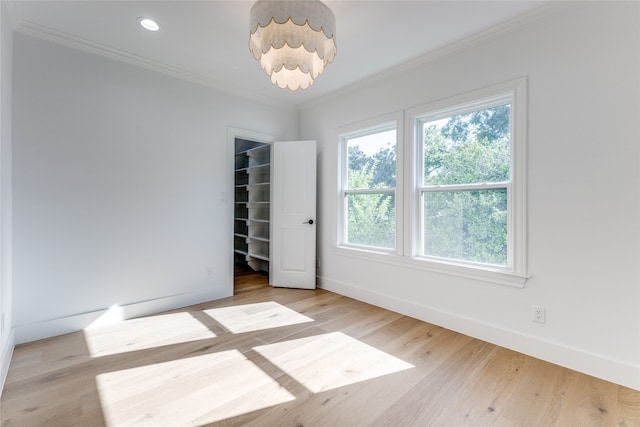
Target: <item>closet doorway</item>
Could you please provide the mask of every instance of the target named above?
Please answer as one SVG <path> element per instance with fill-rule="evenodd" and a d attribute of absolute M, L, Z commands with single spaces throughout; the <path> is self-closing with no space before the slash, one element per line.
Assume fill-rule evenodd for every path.
<path fill-rule="evenodd" d="M 269 283 L 271 219 L 271 144 L 239 138 L 234 139 L 234 194 L 233 207 L 234 271 L 234 285 L 250 282 Z"/>
<path fill-rule="evenodd" d="M 316 287 L 316 261 L 315 254 L 317 221 L 316 216 L 316 141 L 288 141 L 266 142 L 236 135 L 233 141 L 234 172 L 233 183 L 233 242 L 234 282 L 244 277 L 256 278 L 258 274 L 272 286 L 311 289 Z"/>

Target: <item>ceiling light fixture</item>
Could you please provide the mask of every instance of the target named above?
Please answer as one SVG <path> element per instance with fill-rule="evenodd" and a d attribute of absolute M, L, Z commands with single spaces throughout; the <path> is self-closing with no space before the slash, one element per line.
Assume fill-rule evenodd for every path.
<path fill-rule="evenodd" d="M 303 0 L 299 1 L 283 0 L 258 0 L 253 6 L 250 13 L 250 35 L 249 48 L 255 59 L 260 61 L 261 66 L 270 77 L 272 82 L 282 88 L 293 90 L 308 88 L 324 70 L 325 66 L 334 60 L 336 53 L 335 18 L 331 10 L 319 0 Z"/>
<path fill-rule="evenodd" d="M 141 26 L 146 30 L 154 32 L 159 30 L 160 29 L 160 25 L 154 20 L 150 18 L 139 18 L 138 20 Z"/>

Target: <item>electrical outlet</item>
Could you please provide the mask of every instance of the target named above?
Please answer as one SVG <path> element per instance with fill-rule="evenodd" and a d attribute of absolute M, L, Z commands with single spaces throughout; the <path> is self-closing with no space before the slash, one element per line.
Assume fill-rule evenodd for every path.
<path fill-rule="evenodd" d="M 211 267 L 210 266 L 207 270 L 207 277 L 210 278 L 213 276 L 213 268 Z"/>
<path fill-rule="evenodd" d="M 532 307 L 532 321 L 535 322 L 544 324 L 546 321 L 546 309 L 544 306 L 534 305 Z"/>

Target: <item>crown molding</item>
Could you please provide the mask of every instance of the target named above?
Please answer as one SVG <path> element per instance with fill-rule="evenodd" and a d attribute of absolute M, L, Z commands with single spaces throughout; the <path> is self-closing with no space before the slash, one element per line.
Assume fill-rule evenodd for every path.
<path fill-rule="evenodd" d="M 130 64 L 219 91 L 267 105 L 296 111 L 300 111 L 328 101 L 337 97 L 398 76 L 460 50 L 470 47 L 487 40 L 495 39 L 547 16 L 588 2 L 554 0 L 531 11 L 468 37 L 459 40 L 366 78 L 346 85 L 313 99 L 299 103 L 293 103 L 279 100 L 250 91 L 243 87 L 227 84 L 208 76 L 194 73 L 184 69 L 152 60 L 129 52 L 114 48 L 23 19 L 20 12 L 19 1 L 2 1 L 7 7 L 9 22 L 14 31 L 50 42 Z"/>
<path fill-rule="evenodd" d="M 298 105 L 298 110 L 303 110 L 331 100 L 348 93 L 352 93 L 375 84 L 392 79 L 444 57 L 486 41 L 496 39 L 516 30 L 531 24 L 543 18 L 589 2 L 553 0 L 528 12 L 496 25 L 470 36 L 463 38 L 400 64 L 392 67 L 362 80 L 346 85 L 319 97 Z"/>
<path fill-rule="evenodd" d="M 13 16 L 16 20 L 15 31 L 33 37 L 61 45 L 143 68 L 203 86 L 218 91 L 248 99 L 255 102 L 296 111 L 296 107 L 288 103 L 249 91 L 243 88 L 223 83 L 210 77 L 188 71 L 184 69 L 155 61 L 132 53 L 117 49 L 60 31 L 26 20 L 19 20 L 19 8 L 14 7 L 15 12 Z"/>

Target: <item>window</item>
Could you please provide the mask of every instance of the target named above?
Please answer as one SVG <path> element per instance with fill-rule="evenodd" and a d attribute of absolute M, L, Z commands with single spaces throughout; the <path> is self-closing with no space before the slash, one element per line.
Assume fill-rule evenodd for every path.
<path fill-rule="evenodd" d="M 409 252 L 411 257 L 466 275 L 472 270 L 503 274 L 484 275 L 480 278 L 522 286 L 526 277 L 526 183 L 525 78 L 409 110 L 409 126 L 413 133 L 413 184 L 410 190 L 413 218 L 408 232 L 412 236 Z"/>
<path fill-rule="evenodd" d="M 341 171 L 340 185 L 341 199 L 338 226 L 338 249 L 349 255 L 514 286 L 523 286 L 526 279 L 526 177 L 525 78 L 404 111 L 406 140 L 396 126 L 404 115 L 399 113 L 395 121 L 380 121 L 349 128 L 340 133 Z"/>
<path fill-rule="evenodd" d="M 423 256 L 506 267 L 508 263 L 508 199 L 511 192 L 510 166 L 511 118 L 511 105 L 508 99 L 491 100 L 487 105 L 474 105 L 470 112 L 466 105 L 453 112 L 441 113 L 437 112 L 416 119 L 419 158 L 423 159 L 418 190 L 421 208 L 420 221 L 422 228 L 419 255 Z"/>
<path fill-rule="evenodd" d="M 398 132 L 397 119 L 367 127 L 348 131 L 340 136 L 340 142 L 342 157 L 340 234 L 339 239 L 341 245 L 364 248 L 384 252 L 395 251 L 398 243 L 397 222 L 397 209 L 398 199 L 396 190 L 397 186 L 397 144 Z"/>

